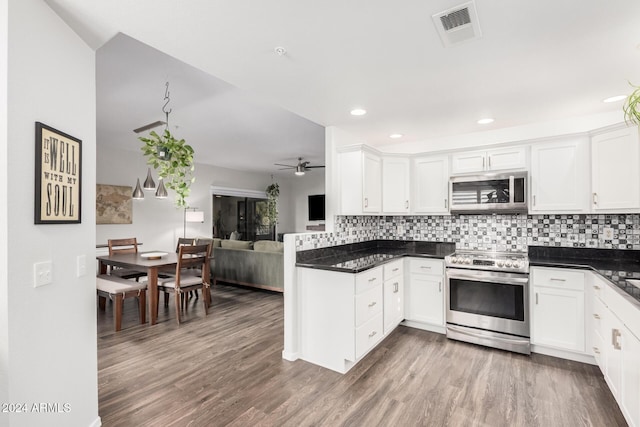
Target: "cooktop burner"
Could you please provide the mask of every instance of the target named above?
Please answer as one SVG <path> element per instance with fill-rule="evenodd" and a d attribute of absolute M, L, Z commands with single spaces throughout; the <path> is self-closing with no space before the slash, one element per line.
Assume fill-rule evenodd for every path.
<path fill-rule="evenodd" d="M 481 251 L 458 251 L 445 257 L 445 265 L 448 267 L 483 270 L 528 273 L 529 269 L 529 263 L 527 253 L 517 252 L 503 252 Z"/>

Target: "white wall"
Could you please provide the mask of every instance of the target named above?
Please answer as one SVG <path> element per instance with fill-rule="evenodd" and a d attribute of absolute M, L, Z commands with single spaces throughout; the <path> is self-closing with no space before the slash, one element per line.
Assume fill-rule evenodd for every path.
<path fill-rule="evenodd" d="M 184 224 L 183 210 L 175 207 L 175 195 L 172 190 L 168 190 L 169 198 L 161 200 L 156 199 L 153 192 L 145 192 L 145 200 L 133 200 L 133 223 L 125 225 L 110 224 L 96 225 L 96 243 L 106 243 L 109 238 L 136 237 L 143 245 L 143 250 L 173 250 L 178 237 L 182 237 Z M 212 235 L 212 205 L 210 191 L 211 185 L 259 191 L 264 191 L 271 182 L 270 174 L 253 173 L 228 169 L 196 163 L 194 176 L 197 178 L 191 188 L 191 194 L 187 200 L 190 207 L 195 207 L 204 212 L 205 223 L 187 223 L 187 237 Z M 137 177 L 143 182 L 147 172 L 147 165 L 141 151 L 125 151 L 109 148 L 108 143 L 98 140 L 96 183 L 114 185 L 135 186 Z M 290 183 L 291 179 L 285 178 L 276 179 L 282 189 L 279 201 L 279 221 L 278 230 L 289 231 L 294 227 L 291 198 Z M 152 174 L 157 185 L 157 174 L 152 168 Z"/>
<path fill-rule="evenodd" d="M 1 212 L 3 232 L 1 266 L 4 276 L 0 288 L 1 313 L 0 351 L 0 394 L 2 402 L 59 404 L 62 411 L 65 403 L 69 405 L 69 413 L 0 413 L 0 424 L 15 426 L 87 426 L 98 424 L 96 309 L 95 279 L 91 271 L 81 277 L 76 276 L 76 258 L 83 254 L 89 264 L 95 255 L 95 210 L 91 206 L 95 200 L 95 54 L 42 0 L 9 0 L 2 3 L 2 19 L 6 21 L 8 9 L 8 33 L 2 36 L 2 55 L 8 46 L 8 76 L 0 81 L 8 86 L 8 96 L 3 101 L 2 111 L 8 110 L 0 146 L 1 169 L 6 170 L 6 179 L 2 179 L 2 205 L 9 208 Z M 82 224 L 34 225 L 34 190 L 35 121 L 40 121 L 82 140 Z M 50 260 L 53 266 L 52 283 L 38 288 L 33 287 L 33 263 Z"/>
<path fill-rule="evenodd" d="M 324 169 L 314 169 L 304 174 L 304 176 L 294 177 L 291 183 L 291 188 L 292 202 L 294 217 L 294 229 L 290 230 L 292 232 L 306 232 L 306 225 L 313 225 L 324 224 L 326 221 L 308 221 L 308 196 L 311 195 L 325 194 L 325 176 Z"/>

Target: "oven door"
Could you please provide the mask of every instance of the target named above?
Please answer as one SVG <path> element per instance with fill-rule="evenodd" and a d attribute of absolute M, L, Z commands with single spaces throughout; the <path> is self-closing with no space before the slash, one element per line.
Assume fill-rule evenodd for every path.
<path fill-rule="evenodd" d="M 453 324 L 524 337 L 530 337 L 528 290 L 528 274 L 508 273 L 448 268 L 446 272 L 447 291 L 446 295 L 447 299 L 446 322 Z"/>

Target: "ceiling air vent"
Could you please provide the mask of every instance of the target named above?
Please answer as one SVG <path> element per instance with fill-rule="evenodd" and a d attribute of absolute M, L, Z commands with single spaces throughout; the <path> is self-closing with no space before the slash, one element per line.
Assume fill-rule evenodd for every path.
<path fill-rule="evenodd" d="M 479 25 L 474 0 L 458 6 L 433 15 L 432 18 L 444 46 L 448 47 L 461 42 L 482 37 Z"/>

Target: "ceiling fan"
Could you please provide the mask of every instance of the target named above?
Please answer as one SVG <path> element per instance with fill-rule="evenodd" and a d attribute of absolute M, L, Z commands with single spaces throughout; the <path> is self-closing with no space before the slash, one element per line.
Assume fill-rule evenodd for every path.
<path fill-rule="evenodd" d="M 279 170 L 291 169 L 295 169 L 295 175 L 300 176 L 304 175 L 306 171 L 316 168 L 323 168 L 326 166 L 307 166 L 311 163 L 308 161 L 303 161 L 303 157 L 298 157 L 298 165 L 274 164 L 280 166 L 285 166 Z"/>

